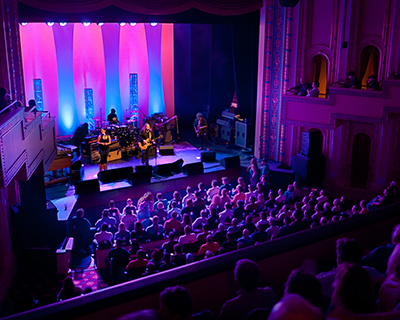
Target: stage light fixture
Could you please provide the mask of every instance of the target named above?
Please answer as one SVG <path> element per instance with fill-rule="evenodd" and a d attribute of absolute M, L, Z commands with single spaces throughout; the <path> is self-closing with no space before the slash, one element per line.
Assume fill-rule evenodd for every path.
<path fill-rule="evenodd" d="M 126 25 L 126 23 L 125 22 L 121 22 L 118 24 L 122 27 Z"/>
<path fill-rule="evenodd" d="M 97 24 L 100 28 L 103 24 L 104 26 L 104 22 L 99 22 Z"/>
<path fill-rule="evenodd" d="M 48 27 L 49 26 L 53 26 L 54 24 L 54 22 L 47 22 Z"/>
<path fill-rule="evenodd" d="M 136 26 L 137 23 L 136 22 L 132 22 L 131 21 L 130 26 Z"/>
<path fill-rule="evenodd" d="M 67 25 L 67 22 L 60 22 L 59 25 L 62 26 L 62 27 Z"/>
<path fill-rule="evenodd" d="M 21 24 L 20 22 L 21 26 L 25 26 L 29 23 L 25 22 L 21 22 Z"/>
<path fill-rule="evenodd" d="M 149 24 L 154 27 L 155 25 L 156 27 L 158 23 L 157 22 L 153 22 Z"/>
<path fill-rule="evenodd" d="M 83 22 L 83 25 L 86 26 L 90 26 L 91 22 Z"/>

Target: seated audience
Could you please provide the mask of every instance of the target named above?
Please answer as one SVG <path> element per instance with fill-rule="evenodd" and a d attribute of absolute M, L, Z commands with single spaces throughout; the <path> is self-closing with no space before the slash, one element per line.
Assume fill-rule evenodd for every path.
<path fill-rule="evenodd" d="M 193 201 L 194 200 L 190 199 L 187 201 L 187 205 L 183 208 L 181 212 L 182 216 L 186 215 L 185 214 L 190 216 L 193 220 L 193 218 L 195 219 L 198 217 L 195 215 L 196 209 L 194 207 Z"/>
<path fill-rule="evenodd" d="M 214 239 L 212 235 L 210 235 L 212 234 L 208 235 L 206 239 L 206 243 L 202 245 L 198 251 L 198 255 L 202 255 L 206 253 L 206 251 L 210 251 L 213 253 L 219 252 L 218 251 L 220 247 L 219 244 L 216 242 L 214 242 Z"/>
<path fill-rule="evenodd" d="M 160 272 L 168 270 L 176 267 L 176 264 L 172 262 L 171 261 L 171 255 L 169 253 L 165 252 L 163 255 L 163 263 L 160 265 L 159 270 Z"/>
<path fill-rule="evenodd" d="M 399 310 L 400 294 L 400 244 L 397 244 L 392 253 L 390 257 L 388 262 L 388 266 L 386 274 L 387 276 L 381 286 L 379 293 L 379 306 L 382 311 L 390 311 Z"/>
<path fill-rule="evenodd" d="M 283 225 L 284 226 L 280 227 L 279 235 L 280 237 L 288 235 L 292 233 L 293 233 L 293 229 L 291 225 L 291 221 L 290 217 L 285 217 L 283 220 Z"/>
<path fill-rule="evenodd" d="M 138 250 L 140 250 L 140 245 L 138 241 L 139 240 L 133 239 L 132 240 L 131 245 L 131 249 L 129 250 L 131 257 L 131 259 L 136 259 Z"/>
<path fill-rule="evenodd" d="M 154 214 L 158 216 L 159 220 L 162 224 L 166 221 L 168 217 L 168 213 L 167 212 L 164 208 L 164 205 L 162 201 L 158 202 L 156 210 Z"/>
<path fill-rule="evenodd" d="M 361 83 L 357 77 L 355 76 L 355 72 L 353 71 L 349 71 L 348 73 L 348 77 L 350 80 L 349 88 L 352 89 L 361 89 Z"/>
<path fill-rule="evenodd" d="M 168 206 L 168 210 L 171 210 L 172 208 L 172 204 L 175 200 L 176 204 L 176 208 L 181 209 L 183 207 L 182 203 L 182 199 L 180 193 L 178 191 L 174 191 L 172 200 L 170 201 L 169 202 Z"/>
<path fill-rule="evenodd" d="M 76 211 L 76 216 L 72 218 L 69 224 L 69 232 L 70 236 L 74 238 L 74 250 L 78 251 L 82 250 L 87 253 L 91 253 L 90 245 L 92 245 L 94 232 L 91 228 L 90 222 L 84 216 L 84 210 L 81 208 Z"/>
<path fill-rule="evenodd" d="M 212 208 L 210 211 L 210 216 L 208 217 L 207 224 L 208 225 L 210 230 L 215 229 L 218 227 L 219 221 L 219 216 L 216 208 Z"/>
<path fill-rule="evenodd" d="M 139 219 L 143 219 L 150 218 L 152 215 L 154 211 L 154 201 L 153 196 L 151 192 L 146 192 L 138 201 L 138 208 L 137 216 Z"/>
<path fill-rule="evenodd" d="M 197 245 L 200 246 L 206 242 L 206 240 L 207 236 L 211 234 L 211 233 L 207 224 L 204 224 L 201 232 L 197 234 Z"/>
<path fill-rule="evenodd" d="M 136 215 L 132 212 L 132 206 L 126 206 L 123 211 L 123 215 L 121 219 L 122 222 L 124 223 L 127 230 L 132 231 L 134 227 L 134 223 L 138 220 Z"/>
<path fill-rule="evenodd" d="M 231 184 L 230 185 L 228 177 L 223 177 L 222 179 L 221 177 L 222 184 L 219 189 L 220 189 L 219 192 L 221 196 L 222 194 L 222 190 L 226 189 L 229 195 L 230 194 L 231 194 L 233 188 Z"/>
<path fill-rule="evenodd" d="M 175 264 L 177 266 L 181 266 L 186 264 L 186 256 L 182 251 L 182 247 L 178 244 L 177 243 L 174 247 L 174 254 L 171 259 L 171 262 Z"/>
<path fill-rule="evenodd" d="M 271 209 L 275 207 L 276 200 L 275 199 L 275 193 L 272 191 L 270 191 L 268 195 L 268 199 L 265 203 L 265 207 Z"/>
<path fill-rule="evenodd" d="M 400 223 L 394 227 L 394 229 L 391 235 L 391 243 L 386 245 L 380 246 L 378 247 L 362 258 L 362 265 L 368 266 L 374 268 L 379 272 L 383 274 L 386 272 L 389 258 L 391 255 L 395 247 L 400 241 Z"/>
<path fill-rule="evenodd" d="M 130 279 L 134 279 L 138 278 L 141 274 L 145 272 L 148 261 L 146 258 L 146 253 L 142 250 L 138 250 L 137 253 L 137 258 L 133 260 L 130 261 L 126 268 L 126 270 Z"/>
<path fill-rule="evenodd" d="M 198 185 L 198 190 L 196 191 L 200 192 L 200 198 L 206 201 L 207 195 L 207 190 L 206 190 L 203 182 L 199 182 Z"/>
<path fill-rule="evenodd" d="M 234 207 L 237 207 L 237 202 L 240 200 L 245 201 L 246 196 L 245 195 L 243 192 L 244 189 L 243 188 L 241 185 L 237 185 L 235 194 L 233 198 L 232 203 Z"/>
<path fill-rule="evenodd" d="M 115 205 L 114 199 L 109 202 L 109 217 L 115 218 L 117 222 L 117 226 L 120 223 L 121 219 L 121 215 L 119 210 Z"/>
<path fill-rule="evenodd" d="M 170 203 L 171 209 L 168 211 L 167 218 L 170 218 L 171 217 L 173 212 L 176 212 L 177 213 L 177 217 L 181 217 L 181 213 L 182 209 L 177 207 L 178 205 L 176 201 L 173 201 Z M 181 218 L 178 219 L 181 220 Z"/>
<path fill-rule="evenodd" d="M 218 225 L 218 229 L 214 234 L 214 241 L 215 241 L 221 246 L 223 242 L 225 242 L 227 238 L 227 231 L 225 230 L 225 226 L 223 223 L 219 223 Z"/>
<path fill-rule="evenodd" d="M 202 209 L 200 213 L 200 217 L 198 218 L 194 221 L 192 226 L 193 230 L 201 230 L 203 225 L 204 225 L 208 223 L 208 210 L 206 209 Z"/>
<path fill-rule="evenodd" d="M 96 221 L 98 222 L 95 223 L 95 227 L 97 230 L 101 230 L 100 229 L 104 223 L 108 225 L 109 229 L 111 232 L 115 232 L 117 227 L 117 222 L 115 218 L 109 217 L 109 211 L 108 209 L 104 209 L 102 213 L 102 218 Z"/>
<path fill-rule="evenodd" d="M 167 252 L 172 254 L 174 251 L 174 246 L 179 242 L 175 240 L 175 234 L 172 230 L 170 233 L 169 231 L 168 238 L 169 239 L 168 241 L 163 243 L 162 247 L 162 251 L 163 250 Z"/>
<path fill-rule="evenodd" d="M 359 214 L 363 214 L 368 212 L 366 205 L 367 207 L 367 203 L 366 200 L 361 200 L 360 202 L 360 206 L 361 210 L 360 210 Z"/>
<path fill-rule="evenodd" d="M 211 183 L 211 189 L 210 187 L 207 191 L 207 201 L 210 202 L 212 202 L 211 201 L 215 195 L 219 195 L 219 189 L 217 180 L 213 180 Z"/>
<path fill-rule="evenodd" d="M 159 268 L 163 262 L 162 259 L 162 254 L 159 249 L 155 248 L 151 254 L 151 259 L 148 261 L 154 264 L 154 266 L 155 270 L 159 270 Z"/>
<path fill-rule="evenodd" d="M 163 208 L 167 208 L 168 204 L 168 200 L 163 198 L 163 197 L 162 193 L 157 193 L 156 196 L 157 201 L 155 202 L 153 208 L 154 206 L 154 211 L 157 211 L 158 209 L 158 204 L 161 203 L 163 204 Z"/>
<path fill-rule="evenodd" d="M 233 210 L 233 216 L 239 220 L 243 220 L 245 211 L 244 205 L 244 201 L 242 200 L 238 200 L 237 203 L 237 208 L 236 206 Z"/>
<path fill-rule="evenodd" d="M 228 191 L 225 187 L 225 189 L 222 189 L 221 194 L 221 199 L 220 208 L 225 208 L 225 204 L 227 203 L 231 203 L 231 199 L 228 193 Z"/>
<path fill-rule="evenodd" d="M 271 237 L 266 233 L 267 225 L 265 224 L 260 224 L 258 225 L 257 226 L 257 231 L 252 234 L 251 233 L 251 238 L 252 238 L 255 244 L 266 242 Z"/>
<path fill-rule="evenodd" d="M 222 306 L 219 318 L 220 320 L 231 319 L 245 319 L 247 314 L 251 311 L 257 308 L 266 308 L 270 310 L 278 300 L 274 291 L 270 287 L 259 288 L 258 285 L 260 270 L 257 264 L 250 260 L 244 259 L 238 261 L 234 271 L 236 283 L 239 285 L 240 289 L 238 296 L 228 301 Z"/>
<path fill-rule="evenodd" d="M 186 225 L 184 229 L 184 235 L 183 235 L 179 237 L 178 242 L 182 247 L 186 244 L 191 244 L 196 242 L 197 240 L 196 234 L 192 233 L 192 228 L 188 225 Z"/>
<path fill-rule="evenodd" d="M 336 250 L 338 267 L 343 263 L 355 263 L 360 264 L 361 262 L 363 249 L 359 243 L 352 239 L 343 238 L 337 240 L 337 246 Z M 333 270 L 328 272 L 322 272 L 316 276 L 320 283 L 321 283 L 323 295 L 327 298 L 331 297 L 332 291 L 332 284 L 334 283 L 337 270 Z M 368 275 L 374 280 L 383 280 L 383 275 L 379 273 L 376 269 L 369 267 L 364 267 Z"/>
<path fill-rule="evenodd" d="M 282 189 L 279 189 L 278 191 L 278 195 L 275 199 L 275 203 L 278 209 L 282 208 L 283 204 L 284 205 L 286 197 L 285 199 L 285 196 L 283 194 Z"/>
<path fill-rule="evenodd" d="M 58 295 L 57 296 L 57 301 L 64 301 L 71 298 L 78 296 L 82 294 L 82 290 L 78 287 L 76 287 L 71 277 L 69 276 L 64 279 L 64 281 L 63 286 Z"/>
<path fill-rule="evenodd" d="M 153 263 L 149 261 L 147 264 L 146 269 L 147 270 L 143 273 L 142 273 L 140 277 L 144 277 L 150 275 L 155 274 L 159 272 L 159 270 L 156 270 L 156 268 L 154 264 L 155 263 Z"/>
<path fill-rule="evenodd" d="M 140 242 L 138 243 L 143 243 L 146 241 L 147 237 L 146 232 L 143 228 L 142 222 L 138 221 L 134 223 L 134 229 L 131 233 L 131 239 L 136 239 Z"/>
<path fill-rule="evenodd" d="M 300 78 L 300 81 L 298 85 L 291 87 L 288 90 L 287 88 L 287 92 L 292 91 L 294 90 L 295 94 L 301 96 L 306 96 L 307 94 L 307 90 L 311 89 L 312 88 L 311 84 L 304 79 L 305 78 Z"/>
<path fill-rule="evenodd" d="M 198 216 L 199 216 L 201 210 L 205 209 L 205 201 L 202 197 L 201 199 L 201 192 L 199 191 L 197 191 L 193 194 L 195 195 L 195 199 L 193 203 L 194 205 L 195 211 L 195 215 Z"/>
<path fill-rule="evenodd" d="M 122 247 L 123 243 L 121 239 L 117 239 L 116 242 L 116 247 L 111 249 L 108 254 L 107 259 L 111 266 L 111 275 L 113 283 L 118 283 L 123 282 L 124 278 L 124 271 L 129 262 L 130 257 L 130 253 L 126 249 Z"/>
<path fill-rule="evenodd" d="M 183 216 L 182 222 L 181 224 L 183 229 L 186 227 L 184 226 L 188 226 L 192 227 L 192 220 L 191 216 L 187 213 L 184 213 Z"/>
<path fill-rule="evenodd" d="M 154 215 L 152 219 L 152 225 L 146 228 L 146 231 L 145 231 L 147 239 L 151 240 L 152 241 L 162 239 L 164 238 L 164 230 L 162 225 L 158 223 L 159 221 L 159 217 L 156 215 Z"/>
<path fill-rule="evenodd" d="M 249 203 L 251 198 L 252 197 L 256 197 L 255 188 L 255 186 L 249 184 L 248 187 L 248 192 L 245 193 L 246 198 L 245 199 L 245 204 Z"/>
<path fill-rule="evenodd" d="M 266 229 L 266 232 L 270 239 L 273 237 L 275 237 L 279 234 L 280 230 L 280 229 L 276 224 L 276 220 L 272 218 L 270 219 L 269 220 L 269 228 Z"/>
<path fill-rule="evenodd" d="M 318 99 L 319 93 L 320 92 L 319 89 L 320 84 L 319 81 L 314 81 L 312 84 L 312 89 L 308 89 L 307 91 L 307 95 L 305 96 L 310 97 L 317 97 Z"/>
<path fill-rule="evenodd" d="M 122 221 L 119 225 L 118 230 L 119 231 L 115 233 L 114 238 L 115 241 L 119 239 L 122 241 L 122 245 L 128 245 L 130 242 L 131 237 L 130 236 L 130 232 L 126 230 L 125 225 Z"/>
<path fill-rule="evenodd" d="M 322 204 L 328 201 L 328 196 L 327 198 L 325 190 L 322 189 L 320 192 L 320 196 L 316 198 L 317 202 Z"/>
<path fill-rule="evenodd" d="M 242 229 L 240 225 L 239 227 L 239 220 L 237 218 L 233 218 L 231 222 L 231 226 L 229 227 L 227 231 L 234 233 L 234 237 L 235 239 L 239 238 L 242 234 Z"/>
<path fill-rule="evenodd" d="M 233 216 L 232 204 L 228 202 L 226 203 L 225 204 L 225 210 L 219 213 L 219 220 L 221 223 L 230 222 Z"/>
<path fill-rule="evenodd" d="M 242 232 L 244 229 L 248 229 L 250 233 L 250 234 L 254 233 L 256 229 L 255 224 L 251 221 L 253 221 L 253 216 L 250 215 L 245 218 L 245 223 L 241 226 Z"/>
<path fill-rule="evenodd" d="M 298 294 L 285 294 L 285 296 L 273 307 L 269 316 L 267 320 L 325 320 L 323 312 Z"/>
<path fill-rule="evenodd" d="M 227 232 L 225 241 L 221 244 L 220 243 L 221 248 L 220 249 L 220 253 L 224 253 L 236 250 L 238 245 L 237 242 L 238 241 L 234 238 L 234 234 L 231 232 Z M 214 234 L 214 238 L 215 240 L 215 236 Z"/>
<path fill-rule="evenodd" d="M 238 243 L 242 243 L 244 248 L 254 244 L 254 241 L 252 237 L 250 237 L 250 233 L 248 229 L 244 229 L 242 233 L 242 237 L 238 238 L 237 241 Z"/>
<path fill-rule="evenodd" d="M 337 213 L 341 212 L 340 202 L 339 198 L 335 198 L 337 199 L 334 199 L 332 209 L 331 209 L 334 214 Z"/>
<path fill-rule="evenodd" d="M 182 225 L 177 219 L 177 213 L 175 210 L 172 214 L 172 215 L 171 219 L 167 220 L 164 224 L 164 232 L 169 234 L 172 232 L 176 235 L 181 234 L 182 229 Z"/>
<path fill-rule="evenodd" d="M 113 238 L 114 237 L 112 232 L 107 231 L 108 227 L 108 226 L 105 222 L 101 227 L 101 231 L 99 232 L 94 235 L 96 241 L 97 241 L 100 250 L 101 249 L 111 248 L 112 244 Z"/>
<path fill-rule="evenodd" d="M 375 75 L 371 75 L 368 77 L 367 86 L 367 90 L 375 91 L 379 91 L 380 90 L 379 81 L 378 82 Z"/>
<path fill-rule="evenodd" d="M 188 200 L 190 200 L 194 201 L 195 199 L 195 197 L 193 193 L 192 192 L 192 188 L 189 186 L 187 186 L 186 190 L 186 194 L 183 198 L 182 200 L 182 204 L 185 208 L 187 205 Z"/>

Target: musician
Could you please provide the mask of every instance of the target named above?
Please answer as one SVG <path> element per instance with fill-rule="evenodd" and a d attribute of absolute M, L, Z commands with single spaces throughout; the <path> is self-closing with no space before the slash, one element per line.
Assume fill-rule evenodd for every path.
<path fill-rule="evenodd" d="M 107 159 L 111 142 L 111 138 L 107 133 L 105 128 L 102 128 L 101 131 L 100 135 L 98 137 L 97 142 L 99 146 L 100 160 L 100 170 L 98 171 L 107 170 Z"/>
<path fill-rule="evenodd" d="M 111 110 L 111 113 L 107 116 L 107 120 L 109 123 L 110 124 L 121 124 L 118 120 L 117 118 L 116 111 L 113 107 Z"/>
<path fill-rule="evenodd" d="M 141 141 L 141 143 L 143 146 L 149 143 L 151 143 L 154 138 L 151 128 L 151 127 L 149 123 L 145 123 L 145 124 L 141 131 L 140 132 L 139 136 Z M 151 144 L 150 144 L 144 149 L 142 149 L 142 164 L 149 165 L 149 148 Z"/>
<path fill-rule="evenodd" d="M 196 133 L 199 138 L 201 143 L 201 148 L 200 146 L 199 150 L 203 150 L 204 139 L 206 145 L 207 151 L 210 151 L 208 143 L 208 124 L 206 120 L 201 113 L 197 113 L 196 118 L 193 124 Z"/>

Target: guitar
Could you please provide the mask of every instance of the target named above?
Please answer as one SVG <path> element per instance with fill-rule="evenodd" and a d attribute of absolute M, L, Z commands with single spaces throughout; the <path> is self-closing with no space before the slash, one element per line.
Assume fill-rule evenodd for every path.
<path fill-rule="evenodd" d="M 156 123 L 155 124 L 156 129 L 159 130 L 165 125 L 171 121 L 177 118 L 177 115 L 176 115 L 172 117 L 171 118 L 164 122 Z"/>
<path fill-rule="evenodd" d="M 139 148 L 142 150 L 146 150 L 149 146 L 153 144 L 154 141 L 158 139 L 162 139 L 163 137 L 163 135 L 161 135 L 153 139 L 147 139 L 142 142 L 143 141 L 139 141 Z"/>
<path fill-rule="evenodd" d="M 197 137 L 199 137 L 201 133 L 202 128 L 203 129 L 205 129 L 209 126 L 206 125 L 204 126 L 196 127 L 195 130 Z"/>

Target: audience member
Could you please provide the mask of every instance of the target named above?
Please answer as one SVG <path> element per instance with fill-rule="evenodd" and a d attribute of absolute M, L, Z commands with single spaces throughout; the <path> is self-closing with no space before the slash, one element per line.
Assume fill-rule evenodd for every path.
<path fill-rule="evenodd" d="M 197 240 L 196 234 L 192 233 L 192 228 L 188 225 L 187 224 L 184 228 L 184 235 L 180 236 L 178 240 L 178 242 L 182 247 L 186 244 L 188 244 L 195 243 Z"/>
<path fill-rule="evenodd" d="M 117 222 L 117 226 L 120 223 L 121 219 L 121 215 L 119 210 L 115 205 L 114 199 L 109 202 L 109 217 L 110 217 L 114 218 Z"/>
<path fill-rule="evenodd" d="M 97 221 L 95 224 L 95 228 L 99 231 L 103 224 L 107 224 L 111 232 L 115 232 L 116 230 L 117 222 L 115 218 L 109 217 L 109 211 L 108 209 L 104 209 L 102 213 L 102 218 L 98 220 Z"/>
<path fill-rule="evenodd" d="M 235 194 L 232 201 L 233 206 L 235 207 L 237 206 L 237 202 L 241 200 L 241 201 L 245 201 L 246 196 L 243 192 L 244 189 L 242 185 L 237 185 Z"/>
<path fill-rule="evenodd" d="M 288 90 L 287 88 L 287 92 L 294 90 L 296 95 L 302 96 L 306 96 L 307 94 L 307 90 L 311 89 L 312 88 L 311 84 L 304 79 L 305 78 L 300 78 L 300 81 L 298 85 L 291 87 Z"/>
<path fill-rule="evenodd" d="M 221 246 L 220 250 L 220 253 L 224 253 L 236 250 L 238 245 L 237 241 L 234 237 L 234 234 L 231 232 L 227 232 L 226 235 L 226 241 L 219 245 Z M 215 234 L 214 237 L 215 239 Z"/>
<path fill-rule="evenodd" d="M 169 234 L 172 232 L 176 235 L 181 233 L 182 229 L 182 225 L 177 219 L 177 212 L 175 211 L 173 212 L 172 213 L 172 217 L 164 223 L 164 232 Z"/>
<path fill-rule="evenodd" d="M 225 230 L 225 226 L 223 223 L 219 223 L 218 225 L 218 229 L 214 234 L 214 240 L 221 246 L 223 242 L 225 242 L 227 238 L 227 231 Z"/>
<path fill-rule="evenodd" d="M 185 208 L 187 205 L 188 200 L 190 200 L 194 201 L 195 199 L 195 197 L 193 193 L 192 192 L 192 188 L 189 186 L 187 186 L 186 190 L 186 194 L 183 198 L 182 200 L 182 204 Z"/>
<path fill-rule="evenodd" d="M 174 247 L 174 254 L 171 259 L 171 262 L 175 264 L 177 266 L 181 266 L 186 264 L 186 256 L 182 251 L 182 247 L 178 244 L 177 243 Z"/>
<path fill-rule="evenodd" d="M 361 89 L 361 83 L 357 77 L 355 76 L 355 72 L 353 71 L 349 71 L 348 73 L 348 77 L 350 80 L 350 86 L 349 84 L 350 89 Z"/>
<path fill-rule="evenodd" d="M 163 243 L 162 248 L 165 251 L 172 254 L 174 251 L 174 246 L 179 242 L 175 240 L 175 234 L 172 230 L 170 233 L 169 231 L 168 238 L 169 239 L 168 241 Z"/>
<path fill-rule="evenodd" d="M 249 174 L 249 180 L 251 185 L 255 186 L 259 179 L 260 171 L 256 158 L 252 158 L 250 161 L 250 165 L 248 166 L 247 171 Z"/>
<path fill-rule="evenodd" d="M 255 188 L 255 186 L 249 184 L 248 187 L 248 192 L 245 193 L 246 198 L 245 199 L 245 204 L 249 203 L 251 198 L 252 197 L 256 197 Z"/>
<path fill-rule="evenodd" d="M 214 196 L 219 194 L 219 189 L 217 180 L 213 180 L 211 183 L 211 189 L 210 187 L 207 191 L 207 199 L 210 203 Z"/>
<path fill-rule="evenodd" d="M 148 261 L 146 258 L 145 252 L 142 250 L 138 250 L 137 253 L 137 258 L 133 260 L 130 261 L 126 268 L 126 270 L 130 279 L 134 279 L 138 278 L 141 274 L 145 272 Z"/>
<path fill-rule="evenodd" d="M 111 275 L 113 283 L 118 283 L 123 282 L 124 278 L 124 271 L 129 262 L 130 257 L 130 253 L 126 249 L 122 247 L 123 243 L 121 239 L 117 239 L 116 242 L 116 247 L 111 249 L 108 254 L 107 259 L 111 266 Z"/>
<path fill-rule="evenodd" d="M 121 219 L 121 220 L 125 225 L 126 229 L 132 231 L 134 226 L 134 223 L 138 220 L 136 215 L 132 213 L 132 206 L 126 206 L 123 211 L 123 215 Z"/>
<path fill-rule="evenodd" d="M 59 301 L 64 301 L 71 298 L 78 296 L 82 294 L 82 290 L 79 288 L 75 286 L 71 277 L 67 276 L 64 280 L 63 286 L 57 297 L 58 302 Z"/>
<path fill-rule="evenodd" d="M 207 225 L 208 225 L 210 230 L 215 229 L 218 227 L 219 221 L 219 216 L 216 208 L 212 208 L 211 210 L 210 208 L 210 215 L 207 221 Z"/>
<path fill-rule="evenodd" d="M 276 224 L 276 220 L 272 218 L 270 220 L 269 218 L 269 223 L 270 227 L 266 229 L 266 232 L 270 239 L 271 238 L 274 236 L 276 237 L 279 234 L 280 230 L 278 226 Z"/>
<path fill-rule="evenodd" d="M 273 307 L 269 316 L 267 320 L 324 320 L 325 318 L 323 312 L 298 294 L 287 294 Z"/>
<path fill-rule="evenodd" d="M 160 272 L 168 270 L 176 267 L 176 264 L 172 262 L 171 261 L 171 255 L 169 253 L 165 252 L 163 255 L 163 264 L 160 265 L 159 270 Z"/>
<path fill-rule="evenodd" d="M 155 210 L 155 215 L 157 215 L 161 223 L 165 223 L 168 217 L 168 213 L 167 212 L 164 208 L 165 208 L 163 202 L 159 201 L 161 202 L 158 202 L 156 212 Z"/>
<path fill-rule="evenodd" d="M 140 242 L 138 243 L 143 243 L 145 242 L 147 238 L 146 236 L 146 232 L 143 228 L 143 226 L 141 222 L 140 221 L 136 221 L 134 225 L 134 229 L 131 233 L 131 239 L 136 239 Z"/>
<path fill-rule="evenodd" d="M 379 304 L 382 311 L 391 311 L 398 310 L 400 299 L 400 244 L 397 244 L 392 253 L 390 257 L 388 262 L 388 266 L 386 274 L 387 276 L 385 280 L 382 284 L 379 293 Z"/>
<path fill-rule="evenodd" d="M 248 229 L 244 228 L 242 233 L 242 237 L 238 238 L 237 241 L 238 243 L 242 243 L 244 248 L 254 244 L 254 241 L 252 237 L 250 237 L 250 233 Z"/>
<path fill-rule="evenodd" d="M 231 184 L 229 183 L 229 179 L 227 177 L 223 177 L 222 179 L 221 177 L 222 185 L 220 187 L 220 195 L 222 195 L 222 190 L 224 189 L 228 190 L 227 191 L 229 195 L 231 193 L 233 188 Z"/>
<path fill-rule="evenodd" d="M 202 229 L 202 226 L 208 223 L 208 213 L 207 209 L 202 209 L 200 213 L 200 217 L 198 218 L 194 221 L 192 226 L 193 230 L 197 230 Z"/>
<path fill-rule="evenodd" d="M 320 84 L 319 81 L 314 81 L 312 84 L 312 88 L 307 90 L 307 97 L 314 97 L 318 98 L 319 94 L 319 88 Z"/>
<path fill-rule="evenodd" d="M 222 307 L 219 319 L 221 320 L 230 319 L 244 319 L 249 312 L 257 308 L 264 308 L 271 309 L 277 301 L 277 297 L 274 291 L 270 287 L 260 288 L 259 289 L 258 284 L 260 271 L 258 265 L 250 260 L 245 259 L 237 261 L 235 269 L 235 282 L 239 285 L 240 289 L 238 296 L 226 302 Z"/>
<path fill-rule="evenodd" d="M 115 241 L 119 239 L 122 241 L 122 245 L 128 245 L 130 242 L 131 237 L 130 236 L 130 232 L 126 230 L 125 224 L 122 221 L 119 225 L 118 230 L 119 231 L 115 233 L 114 238 Z"/>
<path fill-rule="evenodd" d="M 367 90 L 378 91 L 380 90 L 379 83 L 377 80 L 375 75 L 371 75 L 368 77 L 367 84 Z"/>
<path fill-rule="evenodd" d="M 222 189 L 221 194 L 221 199 L 220 208 L 225 208 L 225 204 L 227 203 L 231 203 L 231 199 L 229 195 L 228 196 L 228 191 L 225 187 L 225 189 Z"/>
<path fill-rule="evenodd" d="M 178 191 L 174 191 L 172 200 L 170 201 L 168 205 L 168 209 L 171 210 L 172 208 L 172 204 L 175 200 L 177 206 L 176 207 L 176 208 L 181 209 L 183 207 L 182 203 L 182 199 L 180 193 Z M 178 213 L 180 213 L 179 211 Z"/>
<path fill-rule="evenodd" d="M 159 268 L 163 262 L 162 259 L 162 254 L 160 250 L 156 248 L 155 248 L 151 254 L 151 259 L 148 261 L 154 264 L 154 266 L 155 270 L 159 270 Z"/>
<path fill-rule="evenodd" d="M 153 208 L 154 206 L 154 211 L 156 211 L 160 208 L 158 208 L 158 204 L 161 203 L 163 204 L 163 208 L 167 208 L 168 204 L 168 200 L 164 198 L 163 197 L 162 193 L 157 193 L 156 196 L 157 201 L 155 202 Z"/>
<path fill-rule="evenodd" d="M 201 245 L 200 249 L 198 251 L 198 255 L 202 255 L 206 253 L 206 251 L 210 251 L 213 253 L 214 253 L 218 252 L 220 247 L 218 243 L 213 241 L 215 240 L 214 239 L 212 235 L 208 235 L 205 244 Z"/>
<path fill-rule="evenodd" d="M 257 226 L 257 231 L 252 234 L 251 233 L 251 237 L 255 243 L 256 244 L 260 243 L 265 242 L 269 239 L 269 235 L 266 233 L 267 225 L 265 224 L 260 224 L 258 225 Z"/>
<path fill-rule="evenodd" d="M 164 237 L 164 230 L 162 225 L 158 223 L 159 221 L 159 217 L 156 215 L 154 215 L 152 219 L 152 225 L 146 228 L 146 235 L 147 239 L 154 241 L 155 240 L 163 239 Z M 163 204 L 161 203 L 160 203 L 161 205 Z"/>
<path fill-rule="evenodd" d="M 94 232 L 91 228 L 91 224 L 84 216 L 84 209 L 81 208 L 76 211 L 76 216 L 72 218 L 69 224 L 69 233 L 74 239 L 74 250 L 77 251 L 83 250 L 86 254 L 91 252 L 90 246 L 93 242 L 93 238 Z"/>
<path fill-rule="evenodd" d="M 151 192 L 146 192 L 138 201 L 138 210 L 137 217 L 140 219 L 150 218 L 151 217 L 154 210 L 154 201 L 153 196 Z"/>
<path fill-rule="evenodd" d="M 105 223 L 103 223 L 103 224 L 101 227 L 101 231 L 95 234 L 94 236 L 96 241 L 97 241 L 99 248 L 100 249 L 104 249 L 112 247 L 113 235 L 111 232 L 107 231 L 108 227 L 109 226 Z"/>
<path fill-rule="evenodd" d="M 228 222 L 232 219 L 233 215 L 232 204 L 228 202 L 226 203 L 225 204 L 225 210 L 219 213 L 219 220 L 221 223 Z"/>

